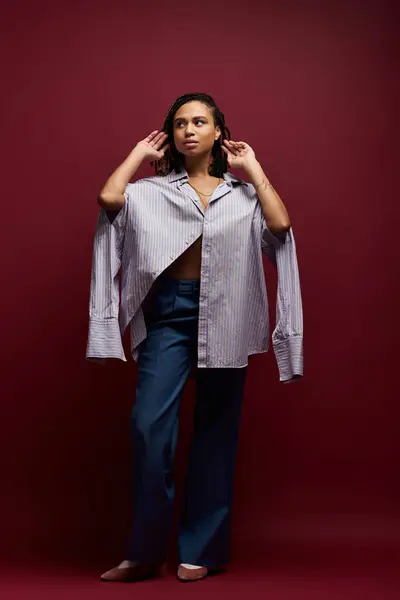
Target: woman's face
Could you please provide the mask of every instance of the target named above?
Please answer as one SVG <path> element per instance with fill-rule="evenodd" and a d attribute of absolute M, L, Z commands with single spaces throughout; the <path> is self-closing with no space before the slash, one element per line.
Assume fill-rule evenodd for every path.
<path fill-rule="evenodd" d="M 199 101 L 190 101 L 179 108 L 174 117 L 173 122 L 174 140 L 177 150 L 186 156 L 193 156 L 203 154 L 211 150 L 215 142 L 221 134 L 220 126 L 215 127 L 213 116 L 211 111 L 208 106 Z"/>

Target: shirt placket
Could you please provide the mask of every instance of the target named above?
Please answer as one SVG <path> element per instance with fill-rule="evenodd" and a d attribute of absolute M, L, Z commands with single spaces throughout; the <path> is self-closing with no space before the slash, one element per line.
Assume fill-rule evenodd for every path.
<path fill-rule="evenodd" d="M 204 217 L 203 224 L 201 266 L 201 274 L 199 304 L 198 331 L 198 346 L 197 350 L 198 358 L 198 367 L 209 367 L 210 355 L 208 346 L 209 312 L 210 290 L 210 286 L 212 274 L 211 269 L 211 244 L 212 230 L 210 230 L 210 222 L 208 219 L 209 212 L 214 202 L 226 194 L 231 191 L 231 185 L 226 182 L 215 190 L 214 194 L 210 198 L 206 211 L 197 194 L 189 184 L 184 185 L 187 181 L 182 183 L 182 190 L 188 195 L 195 205 L 202 213 Z"/>

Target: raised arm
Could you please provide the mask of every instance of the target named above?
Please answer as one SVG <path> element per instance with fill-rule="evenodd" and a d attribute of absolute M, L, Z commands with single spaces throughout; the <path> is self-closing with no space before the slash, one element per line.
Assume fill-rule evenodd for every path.
<path fill-rule="evenodd" d="M 124 192 L 127 185 L 134 174 L 144 160 L 160 160 L 164 154 L 169 144 L 163 146 L 167 138 L 167 134 L 161 131 L 155 130 L 143 140 L 139 141 L 124 161 L 110 176 L 101 190 L 97 200 L 99 205 L 107 211 L 119 211 L 124 204 L 125 200 Z"/>

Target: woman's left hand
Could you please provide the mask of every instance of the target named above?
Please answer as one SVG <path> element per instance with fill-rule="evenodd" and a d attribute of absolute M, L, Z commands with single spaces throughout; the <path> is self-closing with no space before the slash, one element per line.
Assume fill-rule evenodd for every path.
<path fill-rule="evenodd" d="M 247 143 L 243 142 L 235 142 L 231 140 L 224 140 L 224 142 L 221 146 L 223 150 L 227 155 L 227 159 L 229 167 L 236 168 L 248 168 L 252 163 L 256 162 L 255 154 L 253 150 Z"/>

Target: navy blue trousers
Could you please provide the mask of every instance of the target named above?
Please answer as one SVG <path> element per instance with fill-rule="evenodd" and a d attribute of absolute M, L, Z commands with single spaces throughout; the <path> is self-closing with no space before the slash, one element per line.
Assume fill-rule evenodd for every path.
<path fill-rule="evenodd" d="M 174 493 L 173 464 L 178 432 L 178 419 L 181 396 L 192 367 L 196 365 L 200 282 L 196 280 L 179 280 L 164 277 L 145 317 L 148 334 L 139 349 L 136 397 L 132 412 L 132 428 L 134 471 L 133 488 L 133 527 L 128 548 L 128 560 L 151 563 L 165 560 L 172 516 Z M 230 561 L 230 528 L 234 471 L 241 408 L 247 368 L 195 368 L 196 394 L 193 436 L 191 444 L 178 536 L 179 562 L 208 566 L 224 565 Z"/>

